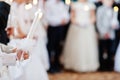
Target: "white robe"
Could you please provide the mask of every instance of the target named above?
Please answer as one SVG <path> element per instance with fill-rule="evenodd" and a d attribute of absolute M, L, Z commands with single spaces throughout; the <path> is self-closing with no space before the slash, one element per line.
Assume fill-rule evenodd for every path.
<path fill-rule="evenodd" d="M 48 75 L 47 77 L 46 69 L 48 69 L 49 68 L 48 57 L 46 46 L 46 41 L 45 43 L 46 37 L 46 33 L 42 26 L 41 27 L 41 23 L 34 27 L 37 27 L 34 35 L 35 39 L 30 40 L 30 41 L 31 42 L 27 41 L 29 43 L 23 42 L 26 40 L 22 39 L 23 40 L 19 39 L 12 39 L 8 45 L 10 45 L 16 47 L 21 48 L 25 50 L 29 51 L 30 55 L 30 58 L 29 59 L 22 62 L 21 65 L 17 64 L 18 65 L 9 67 L 10 74 L 13 80 L 48 80 Z M 34 13 L 36 12 L 36 8 L 32 7 L 34 9 L 25 10 L 24 5 L 25 4 L 21 4 L 19 7 L 16 3 L 13 3 L 11 11 L 12 15 L 11 13 L 11 19 L 8 20 L 11 20 L 10 26 L 14 26 L 16 29 L 16 27 L 20 27 L 23 32 L 23 33 L 27 35 L 30 29 L 31 24 L 34 17 Z M 35 44 L 32 44 L 33 43 Z M 31 44 L 33 45 L 30 45 Z M 19 73 L 16 73 L 17 72 Z M 15 75 L 16 74 L 18 75 Z"/>

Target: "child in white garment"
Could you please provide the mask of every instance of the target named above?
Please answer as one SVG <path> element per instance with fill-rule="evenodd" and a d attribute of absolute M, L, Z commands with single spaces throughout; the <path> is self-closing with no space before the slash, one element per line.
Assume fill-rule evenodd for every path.
<path fill-rule="evenodd" d="M 35 33 L 33 33 L 33 37 L 29 40 L 27 40 L 27 45 L 26 42 L 24 39 L 28 34 L 31 28 L 31 25 L 34 20 L 34 14 L 36 11 L 35 7 L 33 6 L 29 9 L 27 9 L 25 8 L 26 4 L 25 0 L 21 0 L 22 2 L 22 3 L 18 1 L 20 0 L 15 0 L 12 4 L 11 9 L 11 22 L 9 19 L 8 22 L 9 24 L 9 20 L 11 23 L 11 24 L 7 26 L 10 27 L 8 26 L 12 27 L 12 25 L 14 29 L 13 32 L 15 29 L 15 35 L 13 35 L 13 39 L 11 39 L 9 45 L 16 47 L 20 49 L 22 48 L 22 49 L 29 51 L 29 55 L 30 55 L 29 59 L 19 62 L 22 64 L 18 65 L 20 64 L 14 66 L 10 66 L 9 69 L 11 76 L 13 80 L 48 80 L 48 78 L 46 70 L 43 64 L 43 63 L 42 59 L 43 61 L 44 56 L 40 56 L 46 54 L 46 52 L 42 53 L 42 52 L 44 49 L 44 44 L 40 42 L 43 41 L 42 35 L 42 31 L 41 31 L 42 26 L 38 24 L 41 24 L 40 20 L 39 22 L 35 27 L 34 25 L 35 31 Z M 16 24 L 14 22 L 15 20 Z M 46 56 L 45 58 L 47 58 Z"/>
<path fill-rule="evenodd" d="M 17 63 L 15 62 L 21 59 L 23 53 L 23 58 L 22 59 L 26 60 L 26 58 L 27 60 L 29 56 L 28 53 L 22 50 L 19 50 L 11 46 L 3 45 L 5 44 L 0 43 L 0 80 L 2 79 L 3 80 L 11 80 L 11 77 L 9 73 L 9 68 L 7 67 L 12 66 L 13 66 Z M 18 54 L 15 54 L 16 53 Z"/>

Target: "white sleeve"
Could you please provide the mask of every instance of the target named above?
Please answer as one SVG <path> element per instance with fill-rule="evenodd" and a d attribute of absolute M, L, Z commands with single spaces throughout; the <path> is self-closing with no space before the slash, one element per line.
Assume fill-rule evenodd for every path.
<path fill-rule="evenodd" d="M 13 53 L 13 47 L 11 46 L 7 46 L 3 44 L 0 43 L 0 47 L 2 52 L 9 53 Z"/>
<path fill-rule="evenodd" d="M 100 34 L 101 35 L 103 35 L 107 32 L 104 30 L 105 28 L 103 24 L 103 12 L 101 8 L 98 8 L 96 16 L 97 16 L 97 27 Z"/>
<path fill-rule="evenodd" d="M 70 19 L 70 15 L 68 6 L 64 4 L 64 5 L 63 18 L 65 18 L 68 22 Z"/>

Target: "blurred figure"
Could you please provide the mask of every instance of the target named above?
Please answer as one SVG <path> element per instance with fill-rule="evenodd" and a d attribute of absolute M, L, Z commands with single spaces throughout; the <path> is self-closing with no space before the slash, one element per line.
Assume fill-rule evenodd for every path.
<path fill-rule="evenodd" d="M 7 44 L 8 42 L 8 37 L 6 32 L 5 29 L 7 27 L 7 23 L 8 17 L 10 10 L 10 5 L 6 2 L 4 1 L 6 0 L 0 0 L 0 42 L 4 44 Z"/>
<path fill-rule="evenodd" d="M 115 42 L 116 40 L 116 45 L 117 49 L 116 47 L 117 51 L 116 49 L 115 59 L 115 62 L 114 69 L 116 72 L 120 72 L 120 62 L 119 64 L 120 60 L 120 25 L 119 24 L 119 29 L 117 30 L 116 31 L 116 37 Z M 115 1 L 113 6 L 116 7 L 116 5 L 119 9 L 118 14 L 118 19 L 120 24 L 120 1 L 118 0 L 116 3 Z"/>
<path fill-rule="evenodd" d="M 95 5 L 91 3 L 90 3 L 86 0 L 78 0 L 77 2 L 73 3 L 72 2 L 71 11 L 71 22 L 72 22 L 68 33 L 66 42 L 63 54 L 62 59 L 63 64 L 66 69 L 70 69 L 78 72 L 93 72 L 97 70 L 99 66 L 98 58 L 98 54 L 97 43 L 96 34 L 94 25 L 95 21 Z"/>
<path fill-rule="evenodd" d="M 120 72 L 120 62 L 119 64 L 120 60 L 120 42 L 116 52 L 115 58 L 115 62 L 114 69 L 116 72 Z"/>
<path fill-rule="evenodd" d="M 48 49 L 50 61 L 50 68 L 49 72 L 53 73 L 61 71 L 60 70 L 60 65 L 61 67 L 60 63 L 59 59 L 60 59 L 62 44 L 63 39 L 64 35 L 64 28 L 69 21 L 69 11 L 66 5 L 60 0 L 47 0 L 46 3 L 45 7 L 46 11 L 46 18 L 48 22 L 48 26 L 49 24 L 48 29 Z"/>
<path fill-rule="evenodd" d="M 43 14 L 42 13 L 42 18 L 41 18 L 39 26 L 40 26 L 39 29 L 39 34 L 38 32 L 39 38 L 39 42 L 38 40 L 39 44 L 38 42 L 39 46 L 39 50 L 41 54 L 41 59 L 44 66 L 46 70 L 49 70 L 50 66 L 49 62 L 49 58 L 47 48 L 47 41 L 48 43 L 47 34 L 47 30 L 48 24 L 46 18 L 45 8 L 45 4 L 46 0 L 39 0 L 38 3 L 37 8 L 41 10 Z M 33 10 L 32 12 L 34 12 Z"/>
<path fill-rule="evenodd" d="M 38 4 L 38 8 L 42 10 L 43 14 L 43 16 L 41 22 L 46 31 L 47 31 L 48 25 L 48 23 L 46 17 L 45 6 L 46 0 L 39 0 Z"/>
<path fill-rule="evenodd" d="M 36 6 L 32 6 L 32 4 L 28 3 L 28 2 L 27 0 L 28 5 L 26 5 L 26 1 L 23 2 L 25 3 L 22 3 L 18 2 L 20 3 L 13 2 L 12 6 L 11 7 L 11 11 L 10 18 L 8 22 L 8 24 L 9 22 L 8 27 L 13 27 L 13 31 L 11 35 L 13 36 L 13 38 L 9 44 L 12 44 L 10 43 L 14 42 L 14 40 L 21 39 L 25 38 L 27 35 L 30 29 L 30 27 L 33 21 L 35 12 L 37 11 L 37 7 Z M 44 24 L 43 26 L 41 21 L 40 21 L 38 26 L 40 27 L 37 27 L 37 32 L 36 30 L 34 39 L 36 39 L 37 43 L 37 45 L 35 45 L 39 48 L 37 48 L 37 52 L 39 55 L 39 57 L 46 70 L 50 69 L 49 68 L 49 65 L 48 54 L 46 46 L 47 42 L 47 38 L 46 40 L 47 36 L 46 31 L 44 27 Z M 19 12 L 18 10 L 19 8 Z"/>
<path fill-rule="evenodd" d="M 120 37 L 120 28 L 119 28 L 115 30 L 115 41 L 112 43 L 114 44 L 113 47 L 114 48 L 113 51 L 115 53 L 119 43 Z M 95 2 L 96 8 L 97 6 L 96 12 L 98 8 L 103 5 L 103 0 L 97 0 L 97 2 Z M 114 9 L 114 7 L 118 7 L 120 9 L 120 3 L 114 0 L 113 7 Z M 119 23 L 120 23 L 120 10 L 118 11 L 118 15 L 117 15 Z M 96 28 L 97 32 L 99 31 L 97 30 Z"/>
<path fill-rule="evenodd" d="M 115 7 L 118 8 L 118 13 L 117 17 L 119 22 L 119 28 L 115 30 L 115 47 L 114 45 L 115 49 L 114 52 L 116 53 L 117 48 L 119 43 L 120 37 L 120 2 L 115 2 L 114 0 L 113 7 L 114 9 Z"/>
<path fill-rule="evenodd" d="M 99 56 L 100 66 L 100 70 L 109 70 L 107 71 L 111 70 L 109 71 L 113 70 L 113 52 L 112 50 L 113 42 L 115 38 L 115 29 L 117 28 L 118 24 L 119 23 L 114 22 L 117 18 L 117 16 L 115 16 L 116 14 L 113 9 L 112 7 L 113 3 L 113 0 L 103 0 L 103 4 L 102 6 L 98 8 L 97 13 L 97 26 L 99 34 Z M 106 54 L 106 58 L 105 56 Z"/>
<path fill-rule="evenodd" d="M 8 45 L 10 45 L 14 47 L 23 48 L 25 49 L 23 50 L 28 50 L 30 55 L 30 58 L 26 60 L 21 62 L 21 65 L 17 64 L 14 66 L 9 67 L 10 75 L 11 73 L 11 78 L 13 78 L 13 80 L 44 80 L 48 80 L 48 77 L 46 71 L 46 65 L 43 64 L 48 64 L 48 57 L 47 57 L 43 55 L 47 55 L 47 51 L 44 46 L 44 34 L 41 34 L 44 32 L 40 21 L 39 22 L 35 27 L 35 32 L 33 33 L 33 37 L 30 39 L 23 39 L 26 38 L 30 30 L 32 22 L 33 22 L 35 12 L 37 11 L 37 8 L 33 6 L 30 4 L 26 5 L 26 0 L 14 0 L 14 2 L 12 4 L 11 9 L 10 18 L 8 22 L 8 27 L 13 27 L 13 31 L 11 35 L 13 35 L 13 37 Z M 45 59 L 45 63 L 44 61 L 43 59 Z M 44 50 L 44 54 L 43 52 Z M 20 67 L 17 67 L 18 66 Z"/>
<path fill-rule="evenodd" d="M 17 60 L 20 60 L 21 56 L 23 58 L 23 60 L 27 60 L 29 57 L 29 55 L 27 51 L 22 50 L 18 50 L 18 49 L 11 46 L 3 45 L 5 44 L 0 43 L 0 73 L 1 77 L 0 75 L 0 80 L 14 80 L 10 78 L 12 77 L 9 75 L 9 72 L 8 67 L 13 66 L 15 65 Z M 24 55 L 22 56 L 20 55 Z"/>

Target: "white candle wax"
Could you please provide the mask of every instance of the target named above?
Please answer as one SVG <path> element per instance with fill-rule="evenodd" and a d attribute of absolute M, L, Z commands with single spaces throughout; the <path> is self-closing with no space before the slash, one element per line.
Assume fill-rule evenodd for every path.
<path fill-rule="evenodd" d="M 29 39 L 33 38 L 33 34 L 34 34 L 36 28 L 39 21 L 42 16 L 42 14 L 41 10 L 39 10 L 35 13 L 35 17 L 32 24 L 29 32 L 27 36 L 27 39 Z"/>

